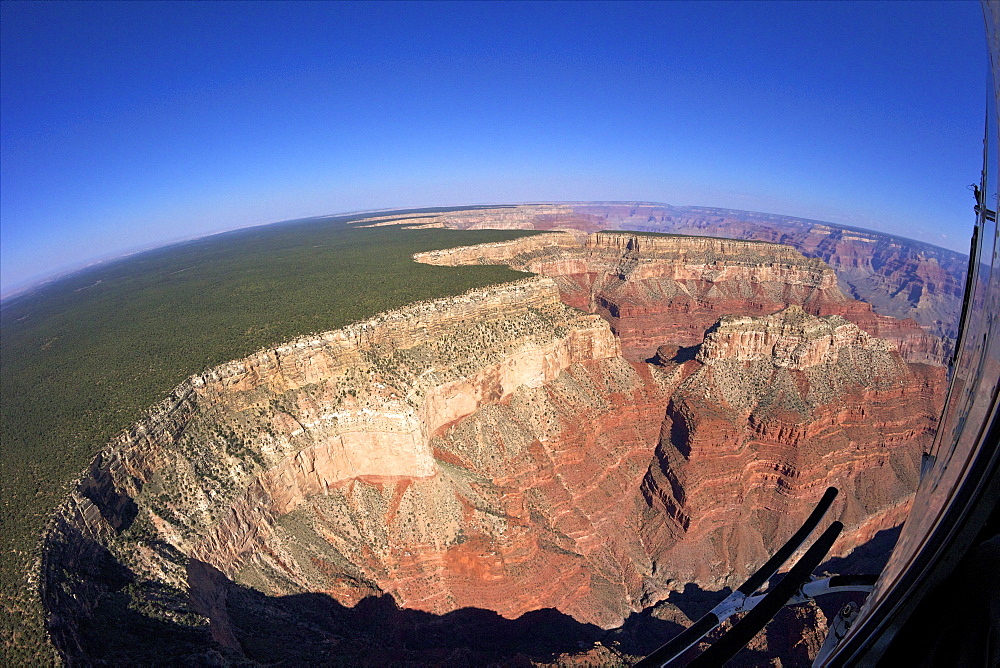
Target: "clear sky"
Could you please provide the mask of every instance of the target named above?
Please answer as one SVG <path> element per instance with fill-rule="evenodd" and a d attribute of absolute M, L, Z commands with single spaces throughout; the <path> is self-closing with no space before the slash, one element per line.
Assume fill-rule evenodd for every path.
<path fill-rule="evenodd" d="M 807 217 L 879 229 L 967 251 L 972 196 L 964 187 L 979 178 L 988 62 L 979 2 L 951 2 L 456 3 L 0 3 L 0 284 L 4 295 L 40 278 L 99 259 L 220 230 L 301 217 L 375 208 L 556 200 L 638 200 L 747 209 Z"/>

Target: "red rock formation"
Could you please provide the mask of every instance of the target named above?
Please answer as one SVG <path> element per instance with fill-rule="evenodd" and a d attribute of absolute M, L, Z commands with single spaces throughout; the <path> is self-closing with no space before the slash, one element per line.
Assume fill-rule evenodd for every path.
<path fill-rule="evenodd" d="M 625 233 L 597 233 L 584 238 L 568 233 L 557 233 L 513 241 L 418 254 L 416 260 L 433 264 L 501 264 L 555 278 L 565 303 L 604 316 L 621 339 L 623 350 L 629 359 L 648 360 L 665 341 L 678 346 L 697 346 L 705 329 L 725 314 L 767 315 L 793 303 L 816 315 L 839 314 L 876 336 L 894 341 L 906 361 L 942 364 L 948 352 L 941 339 L 927 333 L 911 320 L 900 320 L 875 313 L 869 304 L 846 297 L 838 287 L 836 274 L 821 261 L 806 258 L 791 248 L 778 244 L 697 237 L 636 235 Z"/>
<path fill-rule="evenodd" d="M 582 204 L 573 206 L 574 213 L 601 221 L 601 229 L 611 229 L 721 236 L 731 238 L 777 242 L 792 246 L 808 257 L 820 258 L 835 269 L 843 292 L 872 304 L 878 313 L 896 318 L 911 318 L 936 336 L 955 339 L 967 261 L 967 256 L 926 243 L 878 232 L 780 215 L 705 207 L 674 207 L 666 205 L 596 205 Z"/>
<path fill-rule="evenodd" d="M 773 242 L 792 246 L 808 257 L 821 259 L 835 269 L 842 290 L 847 294 L 872 304 L 878 314 L 904 319 L 910 318 L 944 341 L 944 346 L 948 351 L 956 334 L 968 258 L 964 255 L 929 244 L 884 233 L 780 215 L 705 207 L 681 207 L 649 203 L 577 203 L 569 205 L 527 205 L 509 209 L 481 210 L 454 212 L 434 218 L 433 225 L 467 229 L 513 225 L 519 229 L 596 231 L 601 230 L 624 230 L 661 233 L 665 232 Z"/>
<path fill-rule="evenodd" d="M 79 633 L 103 594 L 66 575 L 85 553 L 103 550 L 139 580 L 176 592 L 145 602 L 174 614 L 186 594 L 211 621 L 215 641 L 238 657 L 242 641 L 227 602 L 230 580 L 275 597 L 322 591 L 348 607 L 386 593 L 403 608 L 441 615 L 469 607 L 495 611 L 509 619 L 550 607 L 607 630 L 692 582 L 714 590 L 741 580 L 796 528 L 827 484 L 845 491 L 836 513 L 849 527 L 836 550 L 844 552 L 896 514 L 916 482 L 915 458 L 929 439 L 940 404 L 944 368 L 905 362 L 894 344 L 852 324 L 849 316 L 868 312 L 840 292 L 830 268 L 785 246 L 729 240 L 601 234 L 582 239 L 567 233 L 421 255 L 422 262 L 506 262 L 547 276 L 421 304 L 237 360 L 190 379 L 171 398 L 109 447 L 57 514 L 47 536 L 42 576 L 45 599 L 66 656 L 83 656 Z M 559 299 L 604 316 L 582 313 Z"/>
<path fill-rule="evenodd" d="M 716 579 L 720 573 L 746 573 L 750 564 L 759 563 L 778 546 L 767 538 L 792 534 L 808 499 L 816 499 L 829 483 L 846 492 L 839 517 L 850 527 L 835 549 L 845 550 L 870 538 L 881 514 L 898 520 L 897 506 L 915 489 L 920 448 L 929 445 L 943 397 L 944 368 L 904 362 L 890 342 L 874 338 L 839 316 L 818 318 L 791 307 L 770 317 L 725 317 L 706 336 L 696 358 L 679 365 L 685 378 L 671 398 L 654 464 L 642 485 L 649 506 L 643 542 L 661 547 L 663 561 L 680 570 L 681 579 L 722 585 L 733 581 Z"/>

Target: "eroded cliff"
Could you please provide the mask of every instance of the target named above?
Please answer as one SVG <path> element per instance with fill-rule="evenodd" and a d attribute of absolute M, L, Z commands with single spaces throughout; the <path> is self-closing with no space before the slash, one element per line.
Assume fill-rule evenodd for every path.
<path fill-rule="evenodd" d="M 65 657 L 84 661 L 140 659 L 139 648 L 94 640 L 116 628 L 151 628 L 149 646 L 172 659 L 222 662 L 400 658 L 425 661 L 552 660 L 559 653 L 604 657 L 595 639 L 688 585 L 717 589 L 742 579 L 784 541 L 828 484 L 847 492 L 836 511 L 849 528 L 836 550 L 840 555 L 898 519 L 915 483 L 915 459 L 930 439 L 943 389 L 944 368 L 905 361 L 897 343 L 851 323 L 851 317 L 872 312 L 841 294 L 830 268 L 783 246 L 727 240 L 568 233 L 421 255 L 420 261 L 442 263 L 506 263 L 544 276 L 410 307 L 225 364 L 193 377 L 101 454 L 53 519 L 47 532 L 39 583 L 53 641 Z M 545 609 L 552 613 L 530 639 L 481 654 L 449 654 L 462 644 L 423 646 L 451 618 L 451 633 L 475 635 L 487 610 L 516 625 Z M 402 636 L 384 637 L 372 630 L 389 618 Z M 265 627 L 286 646 L 261 643 L 258 630 Z M 907 327 L 884 320 L 888 332 Z"/>
<path fill-rule="evenodd" d="M 917 481 L 920 450 L 913 445 L 929 443 L 941 405 L 944 368 L 904 362 L 892 342 L 874 337 L 839 316 L 816 317 L 794 305 L 769 316 L 723 317 L 706 335 L 693 360 L 677 361 L 667 348 L 659 358 L 666 368 L 684 376 L 668 405 L 655 458 L 641 486 L 647 505 L 644 526 L 646 544 L 664 546 L 661 558 L 673 565 L 687 563 L 681 578 L 699 582 L 732 583 L 718 574 L 742 570 L 745 564 L 761 563 L 774 548 L 767 536 L 792 534 L 797 523 L 786 510 L 820 494 L 819 481 L 834 483 L 845 494 L 840 516 L 849 532 L 834 549 L 842 551 L 899 522 Z"/>
<path fill-rule="evenodd" d="M 941 338 L 949 354 L 957 329 L 967 261 L 967 256 L 930 244 L 873 231 L 781 215 L 707 207 L 684 207 L 642 202 L 592 202 L 521 206 L 453 212 L 413 219 L 416 224 L 462 229 L 503 228 L 548 230 L 571 230 L 586 233 L 609 230 L 705 235 L 772 242 L 792 246 L 808 257 L 820 258 L 834 269 L 844 293 L 873 305 L 877 313 L 895 318 L 911 318 L 930 333 Z"/>
<path fill-rule="evenodd" d="M 877 336 L 895 341 L 906 361 L 943 364 L 948 350 L 941 339 L 923 330 L 914 322 L 876 314 L 870 305 L 842 294 L 835 272 L 820 259 L 807 258 L 791 247 L 775 243 L 673 235 L 639 235 L 620 232 L 602 232 L 585 236 L 570 232 L 542 234 L 527 239 L 418 254 L 416 260 L 433 264 L 502 264 L 554 278 L 566 303 L 605 316 L 620 339 L 627 357 L 647 360 L 664 340 L 680 346 L 696 346 L 706 328 L 724 314 L 770 314 L 788 304 L 796 304 L 816 315 L 839 314 Z"/>

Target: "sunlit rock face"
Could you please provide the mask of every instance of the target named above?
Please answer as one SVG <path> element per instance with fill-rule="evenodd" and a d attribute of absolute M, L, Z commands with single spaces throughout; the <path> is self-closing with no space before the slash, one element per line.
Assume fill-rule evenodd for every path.
<path fill-rule="evenodd" d="M 817 498 L 828 483 L 837 486 L 845 497 L 839 515 L 848 528 L 839 550 L 866 542 L 875 532 L 901 520 L 918 476 L 919 444 L 929 444 L 941 405 L 945 376 L 943 367 L 906 363 L 891 342 L 873 337 L 839 316 L 813 317 L 795 305 L 768 317 L 723 317 L 706 335 L 693 360 L 671 361 L 669 347 L 662 351 L 660 362 L 684 378 L 669 400 L 654 463 L 643 482 L 641 491 L 649 503 L 643 528 L 648 544 L 663 546 L 662 561 L 681 568 L 681 579 L 724 585 L 729 582 L 723 574 L 741 571 L 746 564 L 761 563 L 773 549 L 767 537 L 792 534 L 800 520 L 782 512 L 784 508 L 801 508 L 805 498 Z"/>
<path fill-rule="evenodd" d="M 235 662 L 249 657 L 244 618 L 259 614 L 280 599 L 318 593 L 349 609 L 367 610 L 365 601 L 387 596 L 403 609 L 441 616 L 471 607 L 512 619 L 548 607 L 589 628 L 610 629 L 690 583 L 713 589 L 738 583 L 795 530 L 828 484 L 845 492 L 834 511 L 848 526 L 834 552 L 842 554 L 898 520 L 916 483 L 916 459 L 931 437 L 943 392 L 944 368 L 904 360 L 896 343 L 853 323 L 850 315 L 871 312 L 841 293 L 830 268 L 783 246 L 726 240 L 557 233 L 518 241 L 423 254 L 417 260 L 442 264 L 502 262 L 544 275 L 411 307 L 230 362 L 193 377 L 105 450 L 54 517 L 45 538 L 40 580 L 54 643 L 68 658 L 95 659 L 90 633 L 108 597 L 126 591 L 146 612 L 192 634 L 192 657 L 209 650 Z M 254 604 L 233 613 L 236 598 Z"/>
<path fill-rule="evenodd" d="M 418 254 L 417 261 L 448 265 L 477 264 L 503 264 L 554 278 L 566 303 L 605 316 L 620 339 L 626 357 L 647 360 L 664 341 L 681 346 L 698 345 L 705 330 L 723 315 L 766 315 L 794 303 L 813 315 L 840 315 L 876 336 L 894 341 L 906 361 L 943 365 L 947 351 L 942 341 L 910 321 L 875 314 L 870 305 L 843 295 L 835 272 L 820 259 L 807 258 L 791 247 L 773 243 L 702 237 L 670 236 L 645 236 L 619 232 L 604 232 L 587 235 L 571 232 L 559 232 L 513 241 Z"/>
<path fill-rule="evenodd" d="M 425 225 L 463 229 L 479 229 L 492 226 L 542 230 L 568 230 L 585 233 L 607 230 L 624 230 L 721 237 L 780 243 L 794 248 L 808 257 L 821 259 L 836 271 L 839 285 L 845 293 L 872 305 L 879 314 L 913 320 L 940 342 L 922 342 L 913 353 L 931 355 L 931 361 L 946 359 L 957 334 L 968 256 L 929 244 L 872 231 L 780 215 L 706 207 L 679 207 L 662 204 L 620 202 L 616 203 L 579 203 L 559 205 L 526 205 L 502 209 L 453 212 L 432 217 Z M 909 352 L 901 347 L 905 357 Z"/>
<path fill-rule="evenodd" d="M 893 363 L 888 353 L 896 347 L 876 338 L 839 316 L 820 318 L 808 315 L 798 306 L 791 307 L 767 317 L 739 316 L 724 317 L 707 333 L 696 357 L 698 361 L 709 365 L 724 361 L 751 362 L 766 361 L 779 368 L 801 370 L 837 361 L 842 356 L 864 351 L 867 360 L 878 356 L 883 368 L 872 367 L 872 372 L 881 375 L 898 371 L 899 364 Z"/>

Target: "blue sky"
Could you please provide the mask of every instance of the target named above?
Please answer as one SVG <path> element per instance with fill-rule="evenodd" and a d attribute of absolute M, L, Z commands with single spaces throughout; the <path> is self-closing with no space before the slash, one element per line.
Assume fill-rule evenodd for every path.
<path fill-rule="evenodd" d="M 642 200 L 766 211 L 875 228 L 967 251 L 972 198 L 964 186 L 979 179 L 987 79 L 986 48 L 979 2 L 511 3 L 2 3 L 0 7 L 0 282 L 4 295 L 38 279 L 99 259 L 220 230 L 300 217 L 374 208 L 552 200 Z"/>

